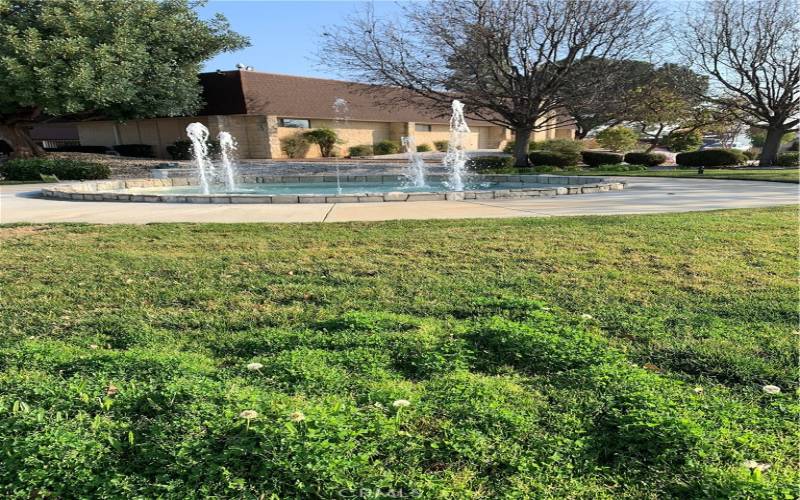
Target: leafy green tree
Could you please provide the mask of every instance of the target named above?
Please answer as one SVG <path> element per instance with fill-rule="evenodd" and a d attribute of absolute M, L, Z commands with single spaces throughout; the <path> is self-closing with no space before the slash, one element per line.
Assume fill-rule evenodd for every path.
<path fill-rule="evenodd" d="M 225 18 L 219 14 L 210 20 L 201 20 L 193 9 L 198 3 L 187 0 L 46 0 L 0 0 L 0 137 L 13 146 L 15 156 L 29 156 L 43 153 L 30 138 L 29 129 L 33 125 L 55 119 L 79 120 L 99 117 L 118 120 L 191 114 L 202 105 L 197 74 L 203 61 L 217 54 L 246 46 L 247 39 L 231 30 Z"/>
<path fill-rule="evenodd" d="M 597 142 L 604 147 L 617 152 L 624 152 L 632 150 L 638 143 L 639 136 L 635 131 L 625 127 L 618 126 L 605 129 L 599 132 L 596 137 Z"/>

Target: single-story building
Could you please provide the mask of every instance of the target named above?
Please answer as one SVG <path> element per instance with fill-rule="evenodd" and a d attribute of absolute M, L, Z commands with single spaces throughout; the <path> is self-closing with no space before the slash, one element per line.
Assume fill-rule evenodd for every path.
<path fill-rule="evenodd" d="M 201 122 L 207 126 L 213 138 L 222 130 L 231 133 L 239 143 L 239 157 L 249 159 L 275 159 L 288 157 L 281 147 L 281 140 L 309 129 L 325 127 L 334 129 L 342 141 L 336 155 L 346 155 L 349 147 L 359 145 L 372 145 L 383 140 L 399 142 L 401 136 L 413 136 L 417 145 L 426 144 L 433 146 L 433 141 L 449 139 L 449 116 L 441 110 L 436 110 L 409 99 L 402 105 L 390 107 L 376 105 L 365 84 L 325 79 L 291 76 L 242 70 L 204 73 L 200 75 L 205 106 L 198 116 L 135 120 L 123 123 L 111 121 L 90 121 L 77 123 L 80 144 L 86 146 L 112 146 L 122 144 L 150 144 L 158 157 L 168 158 L 166 147 L 178 140 L 186 140 L 185 127 L 192 122 Z M 468 140 L 468 149 L 502 149 L 512 136 L 508 129 L 482 121 L 468 120 L 472 132 Z M 566 127 L 535 133 L 534 140 L 574 137 L 574 128 Z M 318 148 L 312 145 L 305 157 L 320 157 Z M 336 99 L 345 99 L 347 108 L 335 110 Z M 386 88 L 386 92 L 398 92 L 397 89 Z"/>

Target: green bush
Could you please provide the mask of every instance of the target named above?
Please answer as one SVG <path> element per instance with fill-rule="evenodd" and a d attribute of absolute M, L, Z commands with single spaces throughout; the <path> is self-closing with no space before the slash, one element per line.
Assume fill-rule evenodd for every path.
<path fill-rule="evenodd" d="M 759 155 L 759 152 L 753 149 L 750 149 L 742 151 L 743 154 L 747 160 L 754 160 L 758 159 Z"/>
<path fill-rule="evenodd" d="M 613 151 L 622 152 L 628 151 L 634 148 L 638 144 L 639 136 L 636 132 L 628 128 L 619 126 L 604 129 L 596 135 L 597 142 L 602 146 Z"/>
<path fill-rule="evenodd" d="M 449 141 L 447 140 L 438 140 L 433 142 L 435 150 L 439 152 L 446 152 L 448 149 L 449 145 Z"/>
<path fill-rule="evenodd" d="M 281 149 L 288 157 L 293 159 L 304 158 L 309 148 L 309 144 L 303 134 L 298 133 L 294 135 L 285 137 L 280 140 Z"/>
<path fill-rule="evenodd" d="M 679 131 L 674 131 L 668 135 L 660 142 L 663 146 L 674 152 L 691 151 L 696 150 L 702 143 L 702 134 L 698 131 L 685 132 Z"/>
<path fill-rule="evenodd" d="M 644 171 L 648 170 L 648 167 L 644 165 L 630 164 L 603 164 L 596 167 L 598 171 L 618 172 L 623 172 Z"/>
<path fill-rule="evenodd" d="M 373 153 L 373 149 L 372 145 L 357 145 L 349 148 L 349 156 L 354 157 L 371 156 Z"/>
<path fill-rule="evenodd" d="M 155 157 L 152 146 L 147 144 L 121 144 L 113 146 L 113 149 L 118 152 L 122 156 L 144 158 L 151 158 Z"/>
<path fill-rule="evenodd" d="M 375 144 L 373 148 L 375 155 L 380 155 L 395 154 L 400 151 L 400 145 L 395 142 L 388 140 L 383 140 Z"/>
<path fill-rule="evenodd" d="M 32 158 L 28 159 L 18 159 L 10 160 L 0 164 L 0 174 L 7 180 L 22 181 L 41 180 L 41 175 L 52 175 L 61 180 L 83 180 L 106 179 L 111 175 L 110 168 L 106 165 L 78 160 L 66 159 Z"/>
<path fill-rule="evenodd" d="M 676 157 L 676 163 L 681 166 L 698 167 L 729 166 L 738 165 L 742 164 L 747 160 L 742 151 L 734 149 L 708 149 L 704 150 L 679 153 Z"/>
<path fill-rule="evenodd" d="M 188 140 L 178 140 L 171 145 L 167 146 L 166 150 L 173 160 L 188 160 L 192 159 L 192 143 Z M 207 143 L 208 152 L 210 156 L 218 155 L 220 151 L 220 145 L 218 140 L 208 140 Z"/>
<path fill-rule="evenodd" d="M 777 160 L 774 164 L 778 166 L 797 167 L 800 163 L 800 157 L 798 152 L 785 152 L 787 153 L 780 154 L 777 158 Z"/>
<path fill-rule="evenodd" d="M 617 164 L 622 162 L 624 158 L 624 155 L 620 153 L 597 151 L 583 151 L 581 154 L 584 163 L 592 167 L 604 164 Z"/>
<path fill-rule="evenodd" d="M 578 163 L 578 159 L 571 155 L 552 151 L 531 151 L 528 156 L 530 163 L 535 166 L 550 166 L 563 167 L 576 165 Z"/>
<path fill-rule="evenodd" d="M 469 164 L 472 169 L 479 173 L 512 173 L 514 170 L 514 157 L 490 156 L 482 156 L 480 157 L 474 157 L 469 159 Z"/>
<path fill-rule="evenodd" d="M 317 144 L 319 148 L 322 157 L 331 157 L 335 156 L 334 151 L 334 146 L 339 143 L 341 143 L 335 131 L 329 128 L 321 128 L 310 130 L 303 133 L 303 137 L 310 143 Z"/>
<path fill-rule="evenodd" d="M 508 154 L 512 154 L 514 153 L 515 141 L 511 140 L 509 140 L 503 150 L 503 152 Z M 535 142 L 530 140 L 529 144 L 528 151 L 533 151 L 535 146 Z"/>
<path fill-rule="evenodd" d="M 637 152 L 629 152 L 624 156 L 624 160 L 626 163 L 650 166 L 656 166 L 665 162 L 667 158 L 665 155 L 659 153 Z"/>
<path fill-rule="evenodd" d="M 424 144 L 417 145 L 416 149 L 418 153 L 419 152 L 431 152 L 432 150 L 431 146 L 428 144 L 422 143 Z"/>

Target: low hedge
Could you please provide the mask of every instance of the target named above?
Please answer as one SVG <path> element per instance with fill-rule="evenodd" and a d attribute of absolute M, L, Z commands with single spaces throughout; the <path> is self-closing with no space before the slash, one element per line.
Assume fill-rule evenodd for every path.
<path fill-rule="evenodd" d="M 620 153 L 596 151 L 583 151 L 581 155 L 584 163 L 592 167 L 595 167 L 600 165 L 617 164 L 622 162 L 624 158 L 624 155 Z"/>
<path fill-rule="evenodd" d="M 778 166 L 797 167 L 800 163 L 800 157 L 798 152 L 787 152 L 778 156 L 775 165 Z"/>
<path fill-rule="evenodd" d="M 394 154 L 400 152 L 400 145 L 392 141 L 384 140 L 377 143 L 373 146 L 373 150 L 375 155 L 379 155 Z"/>
<path fill-rule="evenodd" d="M 449 141 L 447 140 L 439 140 L 433 142 L 434 148 L 439 152 L 446 152 L 448 149 L 449 145 Z"/>
<path fill-rule="evenodd" d="M 514 172 L 514 157 L 489 156 L 469 158 L 469 166 L 478 173 L 510 173 Z"/>
<path fill-rule="evenodd" d="M 143 158 L 151 158 L 155 157 L 153 147 L 147 144 L 122 144 L 113 146 L 113 149 L 123 156 Z"/>
<path fill-rule="evenodd" d="M 97 146 L 75 145 L 66 145 L 53 148 L 47 148 L 47 151 L 60 152 L 75 152 L 82 153 L 105 154 L 113 153 L 113 149 L 107 146 Z"/>
<path fill-rule="evenodd" d="M 696 167 L 731 166 L 746 163 L 746 158 L 742 151 L 734 149 L 705 149 L 707 150 L 684 152 L 676 155 L 676 163 L 681 166 Z"/>
<path fill-rule="evenodd" d="M 173 160 L 188 160 L 192 159 L 192 143 L 188 140 L 179 140 L 166 147 L 167 152 Z M 208 153 L 213 156 L 219 154 L 220 150 L 220 146 L 219 141 L 215 140 L 207 140 Z"/>
<path fill-rule="evenodd" d="M 665 162 L 667 158 L 665 155 L 659 153 L 637 152 L 629 152 L 624 156 L 624 160 L 626 163 L 650 166 L 656 166 Z"/>
<path fill-rule="evenodd" d="M 629 172 L 644 171 L 648 170 L 648 166 L 639 164 L 605 164 L 597 166 L 597 170 L 607 172 Z"/>
<path fill-rule="evenodd" d="M 417 145 L 416 149 L 418 153 L 419 152 L 431 152 L 432 150 L 431 146 L 428 144 L 422 143 L 424 144 Z"/>
<path fill-rule="evenodd" d="M 23 181 L 41 180 L 41 175 L 52 175 L 61 180 L 84 180 L 107 179 L 111 173 L 110 168 L 106 165 L 78 160 L 64 159 L 32 158 L 28 159 L 16 159 L 5 162 L 0 165 L 0 173 L 6 180 Z"/>
<path fill-rule="evenodd" d="M 528 156 L 530 163 L 535 166 L 552 166 L 561 167 L 577 165 L 578 161 L 577 157 L 560 152 L 550 151 L 531 151 Z"/>
<path fill-rule="evenodd" d="M 349 152 L 349 156 L 354 157 L 371 156 L 373 153 L 373 145 L 357 145 L 355 146 L 351 146 L 348 151 Z"/>

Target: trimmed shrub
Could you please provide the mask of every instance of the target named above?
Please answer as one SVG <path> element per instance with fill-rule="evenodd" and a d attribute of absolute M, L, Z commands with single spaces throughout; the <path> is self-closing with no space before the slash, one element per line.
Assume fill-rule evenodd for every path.
<path fill-rule="evenodd" d="M 778 156 L 775 165 L 779 166 L 796 167 L 800 164 L 800 153 L 796 152 L 786 152 Z"/>
<path fill-rule="evenodd" d="M 631 150 L 638 144 L 639 136 L 634 130 L 625 127 L 618 126 L 605 129 L 601 131 L 596 135 L 596 139 L 603 147 L 614 151 L 623 152 Z"/>
<path fill-rule="evenodd" d="M 597 151 L 583 151 L 581 154 L 583 162 L 592 167 L 605 164 L 617 164 L 622 162 L 625 156 L 621 153 Z"/>
<path fill-rule="evenodd" d="M 581 153 L 584 148 L 583 142 L 569 139 L 552 139 L 550 140 L 535 142 L 531 142 L 529 148 L 532 151 L 543 151 L 559 153 L 569 158 L 570 165 L 577 165 L 581 159 Z"/>
<path fill-rule="evenodd" d="M 173 144 L 166 147 L 166 150 L 173 160 L 188 160 L 192 159 L 192 145 L 190 140 L 176 140 Z M 210 155 L 214 155 L 219 154 L 220 150 L 219 140 L 209 140 L 207 143 L 208 151 Z"/>
<path fill-rule="evenodd" d="M 22 181 L 41 180 L 43 175 L 51 175 L 56 177 L 60 180 L 83 180 L 106 179 L 110 176 L 110 168 L 106 165 L 78 160 L 64 159 L 32 158 L 28 159 L 15 159 L 0 164 L 0 174 L 8 180 Z"/>
<path fill-rule="evenodd" d="M 686 152 L 680 153 L 676 156 L 676 163 L 681 166 L 698 167 L 729 166 L 743 164 L 747 159 L 740 150 L 730 149 L 706 149 L 708 150 Z"/>
<path fill-rule="evenodd" d="M 432 142 L 436 151 L 441 152 L 446 152 L 449 146 L 449 141 L 447 140 L 440 140 Z"/>
<path fill-rule="evenodd" d="M 656 166 L 665 162 L 667 158 L 665 155 L 659 153 L 637 152 L 629 152 L 624 156 L 624 160 L 626 163 L 633 164 L 651 166 Z"/>
<path fill-rule="evenodd" d="M 597 170 L 603 171 L 616 172 L 625 172 L 644 171 L 648 170 L 648 167 L 644 165 L 632 164 L 605 164 L 597 166 Z"/>
<path fill-rule="evenodd" d="M 335 156 L 333 149 L 336 144 L 341 142 L 338 137 L 335 131 L 329 128 L 325 128 L 321 128 L 307 131 L 302 134 L 305 139 L 310 143 L 317 144 L 320 150 L 321 156 L 326 157 L 331 157 Z"/>
<path fill-rule="evenodd" d="M 469 164 L 477 173 L 510 173 L 514 171 L 514 157 L 489 156 L 473 157 L 469 159 Z"/>
<path fill-rule="evenodd" d="M 395 142 L 388 140 L 383 140 L 375 144 L 373 148 L 375 155 L 379 155 L 394 154 L 400 152 L 400 145 Z"/>
<path fill-rule="evenodd" d="M 507 142 L 506 146 L 503 148 L 503 152 L 508 154 L 512 154 L 514 153 L 515 141 L 512 140 Z M 535 142 L 531 141 L 529 144 L 528 150 L 529 152 L 534 150 Z"/>
<path fill-rule="evenodd" d="M 542 165 L 561 167 L 572 166 L 578 164 L 578 159 L 572 156 L 563 153 L 551 151 L 531 151 L 528 157 L 531 164 L 535 166 L 544 166 Z"/>
<path fill-rule="evenodd" d="M 418 145 L 416 148 L 417 152 L 431 152 L 432 150 L 431 146 L 428 144 L 423 144 L 425 143 Z"/>
<path fill-rule="evenodd" d="M 76 152 L 81 153 L 104 154 L 108 154 L 113 151 L 110 147 L 106 146 L 96 146 L 74 145 L 65 145 L 54 148 L 48 148 L 47 151 L 60 152 Z"/>
<path fill-rule="evenodd" d="M 747 160 L 754 160 L 758 159 L 759 155 L 758 151 L 751 149 L 747 149 L 749 150 L 742 151 L 743 154 Z"/>
<path fill-rule="evenodd" d="M 349 148 L 349 155 L 352 157 L 371 156 L 373 153 L 373 149 L 372 145 L 357 145 Z"/>
<path fill-rule="evenodd" d="M 151 158 L 155 157 L 152 146 L 147 144 L 122 144 L 113 146 L 113 149 L 123 156 L 143 158 Z"/>
<path fill-rule="evenodd" d="M 702 134 L 698 131 L 687 132 L 675 131 L 666 136 L 661 142 L 663 146 L 674 152 L 691 151 L 696 150 L 702 143 Z"/>
<path fill-rule="evenodd" d="M 299 133 L 294 135 L 282 138 L 280 141 L 281 150 L 290 158 L 296 159 L 297 158 L 304 158 L 309 148 L 309 144 L 304 135 Z"/>

